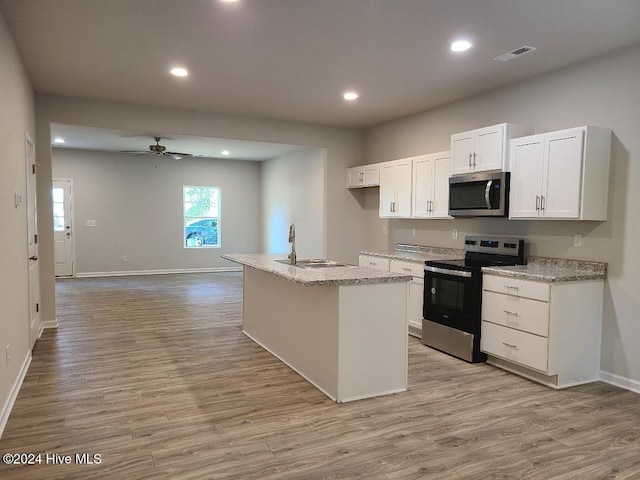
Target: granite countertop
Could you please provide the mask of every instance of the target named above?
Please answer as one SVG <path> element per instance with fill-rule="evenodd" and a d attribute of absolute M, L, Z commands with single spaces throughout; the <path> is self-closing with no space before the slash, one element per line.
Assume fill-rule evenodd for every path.
<path fill-rule="evenodd" d="M 517 278 L 529 280 L 551 282 L 567 282 L 606 279 L 607 263 L 587 261 L 563 259 L 547 257 L 541 257 L 529 256 L 527 265 L 492 267 L 482 267 L 484 273 Z"/>
<path fill-rule="evenodd" d="M 347 285 L 402 282 L 412 280 L 412 275 L 389 272 L 366 267 L 352 266 L 344 266 L 317 268 L 303 268 L 276 262 L 275 260 L 287 259 L 285 255 L 250 254 L 222 254 L 221 258 L 264 271 L 293 282 L 309 286 L 336 285 Z"/>
<path fill-rule="evenodd" d="M 434 247 L 407 245 L 399 244 L 397 250 L 385 251 L 360 251 L 358 254 L 374 256 L 417 263 L 424 263 L 425 261 L 436 260 L 460 259 L 465 257 L 465 251 L 461 249 Z"/>

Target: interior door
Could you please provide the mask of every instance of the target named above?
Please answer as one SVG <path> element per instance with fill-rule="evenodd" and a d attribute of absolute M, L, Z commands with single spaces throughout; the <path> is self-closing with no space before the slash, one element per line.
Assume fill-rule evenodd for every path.
<path fill-rule="evenodd" d="M 28 247 L 29 316 L 30 347 L 33 348 L 40 332 L 39 305 L 40 300 L 39 295 L 39 274 L 37 232 L 36 203 L 36 181 L 37 169 L 35 161 L 34 143 L 27 136 L 25 144 L 25 158 L 27 181 L 27 223 Z"/>
<path fill-rule="evenodd" d="M 72 210 L 72 180 L 54 180 L 52 192 L 53 202 L 54 253 L 55 269 L 55 276 L 72 276 L 74 272 L 73 267 L 74 252 L 73 251 L 73 233 Z"/>

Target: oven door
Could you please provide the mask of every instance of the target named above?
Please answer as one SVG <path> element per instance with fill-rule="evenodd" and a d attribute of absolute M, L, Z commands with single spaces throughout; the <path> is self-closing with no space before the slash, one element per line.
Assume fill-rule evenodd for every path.
<path fill-rule="evenodd" d="M 444 268 L 425 265 L 425 277 L 423 311 L 424 318 L 458 330 L 479 334 L 480 323 L 481 287 L 481 272 L 450 270 Z"/>

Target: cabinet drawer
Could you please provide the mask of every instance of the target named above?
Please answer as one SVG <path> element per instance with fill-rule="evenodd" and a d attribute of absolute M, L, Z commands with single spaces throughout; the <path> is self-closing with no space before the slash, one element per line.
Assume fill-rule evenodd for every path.
<path fill-rule="evenodd" d="M 544 372 L 548 371 L 548 339 L 484 321 L 482 322 L 481 345 L 481 350 L 486 353 Z"/>
<path fill-rule="evenodd" d="M 375 268 L 380 270 L 389 271 L 390 260 L 385 258 L 366 255 L 359 255 L 359 266 L 366 267 Z"/>
<path fill-rule="evenodd" d="M 511 277 L 484 274 L 483 279 L 483 290 L 490 291 L 521 297 L 534 299 L 544 301 L 549 301 L 550 297 L 550 285 L 547 283 L 516 279 Z"/>
<path fill-rule="evenodd" d="M 482 319 L 494 323 L 542 336 L 547 338 L 549 330 L 549 303 L 511 295 L 505 295 L 484 290 L 482 300 Z"/>
<path fill-rule="evenodd" d="M 424 278 L 424 263 L 402 262 L 404 261 L 391 260 L 389 268 L 390 272 L 409 274 L 414 275 L 412 276 L 417 277 Z"/>

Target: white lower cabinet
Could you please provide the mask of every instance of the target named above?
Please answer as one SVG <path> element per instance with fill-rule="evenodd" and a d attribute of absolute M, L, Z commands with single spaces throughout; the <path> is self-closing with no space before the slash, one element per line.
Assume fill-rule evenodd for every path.
<path fill-rule="evenodd" d="M 518 279 L 511 277 L 485 274 L 483 280 L 481 350 L 489 355 L 487 362 L 555 388 L 561 388 L 599 380 L 601 324 L 604 280 L 565 282 L 541 282 Z"/>
<path fill-rule="evenodd" d="M 423 305 L 424 279 L 424 267 L 423 263 L 405 262 L 391 259 L 389 271 L 414 275 L 412 279 L 409 283 L 408 318 L 408 333 L 421 339 L 423 313 L 422 309 Z"/>
<path fill-rule="evenodd" d="M 413 277 L 409 284 L 408 313 L 408 333 L 421 339 L 423 310 L 424 278 L 424 266 L 422 263 L 408 262 L 384 258 L 371 255 L 359 255 L 359 266 L 368 267 L 398 273 L 411 274 Z"/>

